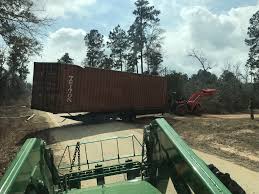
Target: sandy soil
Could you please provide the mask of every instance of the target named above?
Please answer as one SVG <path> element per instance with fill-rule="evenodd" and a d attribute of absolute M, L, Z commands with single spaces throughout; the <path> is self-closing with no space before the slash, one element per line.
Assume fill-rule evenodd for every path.
<path fill-rule="evenodd" d="M 194 150 L 195 153 L 207 163 L 209 164 L 213 164 L 224 173 L 230 173 L 231 178 L 235 180 L 246 192 L 248 194 L 255 194 L 259 193 L 258 185 L 259 179 L 259 173 L 248 169 L 241 166 L 225 160 L 214 155 L 204 153 L 197 150 Z"/>
<path fill-rule="evenodd" d="M 217 155 L 250 169 L 255 171 L 259 171 L 259 144 L 258 140 L 259 132 L 259 115 L 256 115 L 256 119 L 252 121 L 249 119 L 249 115 L 206 115 L 202 117 L 187 117 L 181 118 L 170 115 L 166 115 L 168 120 L 172 125 L 177 132 L 181 135 L 186 142 L 194 148 L 202 151 L 208 153 Z"/>

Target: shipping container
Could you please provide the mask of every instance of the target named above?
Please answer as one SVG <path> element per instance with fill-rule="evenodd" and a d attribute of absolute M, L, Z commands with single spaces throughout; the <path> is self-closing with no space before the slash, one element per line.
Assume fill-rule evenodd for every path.
<path fill-rule="evenodd" d="M 93 68 L 89 67 L 85 68 L 75 65 L 56 63 L 42 63 L 34 62 L 34 69 L 31 108 L 45 111 L 55 113 L 93 112 L 130 112 L 136 114 L 141 114 L 160 113 L 165 111 L 167 107 L 167 83 L 164 77 L 123 72 Z"/>

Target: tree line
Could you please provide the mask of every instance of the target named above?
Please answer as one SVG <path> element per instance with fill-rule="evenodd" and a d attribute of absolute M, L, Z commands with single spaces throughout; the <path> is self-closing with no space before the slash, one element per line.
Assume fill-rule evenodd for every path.
<path fill-rule="evenodd" d="M 138 73 L 155 74 L 160 74 L 163 60 L 162 49 L 163 31 L 160 26 L 159 11 L 146 0 L 137 0 L 133 12 L 134 20 L 128 29 L 124 29 L 119 25 L 115 26 L 108 35 L 108 41 L 104 42 L 104 37 L 98 30 L 93 29 L 88 32 L 82 41 L 84 41 L 86 46 L 86 55 L 82 64 L 86 67 L 93 67 Z M 42 48 L 42 44 L 39 38 L 42 34 L 42 28 L 50 25 L 52 21 L 48 18 L 38 17 L 33 9 L 34 0 L 1 0 L 0 5 L 0 100 L 0 104 L 4 104 L 11 99 L 24 99 L 24 96 L 29 97 L 31 90 L 31 84 L 26 81 L 29 72 L 28 65 L 32 56 L 41 54 Z M 200 63 L 201 70 L 191 76 L 175 71 L 167 73 L 168 82 L 170 92 L 177 91 L 178 95 L 187 98 L 195 91 L 205 88 L 216 88 L 219 92 L 207 102 L 212 104 L 207 106 L 209 112 L 234 112 L 246 109 L 249 98 L 254 98 L 258 105 L 259 82 L 259 10 L 251 17 L 245 42 L 250 48 L 245 69 L 246 74 L 241 74 L 239 68 L 226 68 L 219 77 L 209 71 L 215 66 L 199 50 L 195 49 L 191 50 L 187 55 Z M 73 59 L 66 52 L 58 61 L 64 63 L 73 63 Z"/>
<path fill-rule="evenodd" d="M 248 109 L 250 99 L 254 92 L 254 87 L 253 83 L 249 82 L 245 82 L 241 76 L 235 73 L 234 69 L 224 69 L 220 75 L 218 76 L 210 72 L 203 69 L 199 69 L 198 72 L 190 76 L 186 74 L 179 72 L 173 71 L 166 75 L 168 83 L 168 93 L 171 94 L 176 91 L 176 100 L 187 99 L 191 96 L 191 94 L 202 89 L 210 88 L 213 89 L 217 89 L 216 95 L 209 97 L 205 97 L 205 101 L 202 101 L 202 108 L 204 112 L 217 114 L 220 113 L 229 113 L 240 112 Z M 255 103 L 259 108 L 259 99 L 255 97 Z M 255 90 L 258 95 L 259 91 L 259 86 Z"/>
<path fill-rule="evenodd" d="M 31 90 L 31 84 L 27 83 L 26 79 L 29 72 L 28 67 L 28 63 L 30 62 L 30 58 L 35 55 L 39 55 L 42 49 L 42 45 L 38 38 L 41 34 L 41 28 L 50 24 L 51 20 L 47 18 L 42 17 L 38 17 L 35 13 L 33 0 L 1 0 L 0 5 L 0 75 L 0 104 L 4 104 L 12 99 L 16 100 L 21 99 L 26 95 L 26 99 L 30 94 Z"/>

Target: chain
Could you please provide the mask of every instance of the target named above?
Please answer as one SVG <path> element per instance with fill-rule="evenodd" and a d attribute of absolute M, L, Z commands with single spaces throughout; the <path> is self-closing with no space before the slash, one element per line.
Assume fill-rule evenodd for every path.
<path fill-rule="evenodd" d="M 81 170 L 80 165 L 80 142 L 77 142 L 75 149 L 75 150 L 72 161 L 70 169 L 70 172 L 72 172 L 72 170 L 75 164 L 75 161 L 77 153 L 78 153 L 78 170 L 80 171 Z"/>
<path fill-rule="evenodd" d="M 80 163 L 80 143 L 78 141 L 77 145 L 78 149 L 78 170 L 80 171 L 81 170 Z"/>

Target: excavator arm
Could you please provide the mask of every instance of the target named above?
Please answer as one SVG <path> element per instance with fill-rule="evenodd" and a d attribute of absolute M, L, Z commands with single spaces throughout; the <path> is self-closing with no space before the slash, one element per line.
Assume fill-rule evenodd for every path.
<path fill-rule="evenodd" d="M 193 112 L 195 108 L 199 108 L 196 106 L 199 106 L 201 98 L 204 97 L 211 96 L 215 95 L 216 91 L 216 89 L 203 89 L 199 91 L 192 94 L 189 99 L 188 98 L 187 104 L 190 108 L 190 112 Z"/>

